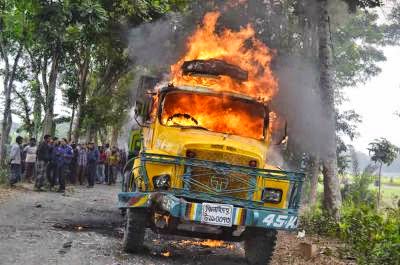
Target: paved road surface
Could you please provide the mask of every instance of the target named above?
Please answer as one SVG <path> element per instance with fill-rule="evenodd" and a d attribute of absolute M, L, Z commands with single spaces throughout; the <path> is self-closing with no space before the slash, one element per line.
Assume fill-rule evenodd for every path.
<path fill-rule="evenodd" d="M 43 192 L 39 193 L 32 191 L 32 186 L 25 186 L 12 192 L 5 201 L 0 201 L 0 265 L 65 265 L 123 265 L 127 264 L 148 265 L 182 265 L 186 264 L 207 265 L 242 265 L 246 264 L 243 254 L 243 250 L 240 244 L 226 244 L 216 247 L 203 246 L 203 241 L 169 237 L 160 237 L 148 231 L 146 240 L 147 250 L 139 255 L 126 254 L 121 251 L 122 225 L 122 219 L 116 206 L 116 197 L 119 187 L 115 186 L 98 185 L 93 189 L 88 189 L 84 187 L 70 187 L 66 196 L 52 192 Z M 346 264 L 323 255 L 309 261 L 303 259 L 295 252 L 298 242 L 293 234 L 280 233 L 276 251 L 271 265 L 284 264 Z"/>

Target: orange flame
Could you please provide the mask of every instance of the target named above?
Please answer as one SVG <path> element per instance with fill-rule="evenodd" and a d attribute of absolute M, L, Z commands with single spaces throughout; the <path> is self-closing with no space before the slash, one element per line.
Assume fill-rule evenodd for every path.
<path fill-rule="evenodd" d="M 233 249 L 234 247 L 234 245 L 224 242 L 225 241 L 206 239 L 208 240 L 195 241 L 187 240 L 183 240 L 178 243 L 183 246 L 190 245 L 205 247 L 216 248 L 224 248 Z"/>
<path fill-rule="evenodd" d="M 183 93 L 171 93 L 166 96 L 164 103 L 162 117 L 162 123 L 171 126 L 177 125 L 184 126 L 196 126 L 203 127 L 211 131 L 237 135 L 258 139 L 262 139 L 264 135 L 264 119 L 265 111 L 262 104 L 251 104 L 222 96 L 222 97 L 210 95 L 201 95 L 181 92 Z M 186 114 L 190 116 L 178 115 L 180 114 Z"/>
<path fill-rule="evenodd" d="M 202 86 L 219 91 L 226 91 L 239 93 L 265 101 L 270 100 L 277 92 L 277 81 L 270 68 L 270 64 L 274 53 L 263 43 L 255 37 L 255 32 L 250 24 L 236 32 L 225 28 L 220 34 L 216 33 L 216 24 L 220 15 L 220 12 L 208 12 L 203 19 L 203 26 L 198 27 L 194 33 L 188 40 L 187 47 L 188 51 L 177 63 L 171 66 L 172 81 L 174 85 L 181 85 Z M 204 60 L 211 59 L 219 59 L 231 64 L 235 65 L 248 72 L 248 80 L 243 82 L 238 82 L 227 76 L 220 76 L 217 78 L 212 78 L 201 76 L 182 75 L 181 67 L 185 61 L 195 60 L 196 59 Z"/>

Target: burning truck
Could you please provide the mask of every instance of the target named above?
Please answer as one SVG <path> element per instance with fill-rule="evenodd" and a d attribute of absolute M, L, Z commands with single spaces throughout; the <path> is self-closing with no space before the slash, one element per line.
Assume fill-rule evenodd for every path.
<path fill-rule="evenodd" d="M 276 128 L 276 114 L 271 111 L 270 103 L 278 89 L 277 81 L 270 68 L 273 52 L 255 37 L 255 32 L 250 25 L 237 32 L 225 29 L 217 34 L 215 29 L 220 13 L 212 12 L 205 15 L 203 23 L 188 40 L 186 54 L 175 64 L 171 66 L 171 83 L 161 88 L 149 77 L 141 79 L 137 96 L 136 113 L 140 120 L 141 129 L 132 134 L 130 148 L 136 154 L 127 165 L 122 192 L 118 194 L 119 206 L 126 214 L 126 223 L 123 245 L 126 252 L 137 252 L 142 249 L 146 228 L 150 228 L 157 233 L 165 233 L 191 237 L 230 241 L 244 241 L 245 255 L 250 264 L 267 264 L 272 256 L 276 239 L 277 229 L 294 230 L 297 226 L 299 202 L 304 174 L 283 171 L 269 162 L 268 151 L 272 144 L 277 144 L 273 138 Z"/>

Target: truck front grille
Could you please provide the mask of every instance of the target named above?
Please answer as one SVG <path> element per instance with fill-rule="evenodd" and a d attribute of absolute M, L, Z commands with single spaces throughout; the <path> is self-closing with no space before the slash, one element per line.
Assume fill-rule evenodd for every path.
<path fill-rule="evenodd" d="M 251 176 L 235 172 L 219 172 L 215 170 L 207 168 L 193 167 L 185 170 L 190 173 L 190 183 L 189 187 L 191 191 L 203 192 L 233 197 L 244 199 L 248 199 L 249 191 L 254 189 L 249 189 L 251 185 L 250 182 Z"/>

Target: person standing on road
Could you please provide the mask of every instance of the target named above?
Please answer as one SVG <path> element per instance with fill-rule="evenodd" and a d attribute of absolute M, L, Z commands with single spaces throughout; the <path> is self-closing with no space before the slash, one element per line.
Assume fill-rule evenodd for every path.
<path fill-rule="evenodd" d="M 73 156 L 71 162 L 69 172 L 70 170 L 70 182 L 75 185 L 77 180 L 77 167 L 78 153 L 77 146 L 75 143 L 71 143 L 71 145 L 70 145 L 73 151 Z"/>
<path fill-rule="evenodd" d="M 56 152 L 59 146 L 59 142 L 57 137 L 54 137 L 51 142 L 50 147 L 50 155 L 51 159 L 47 169 L 48 178 L 50 185 L 50 189 L 52 189 L 56 184 L 57 186 L 58 182 L 57 176 L 58 178 L 57 171 L 57 157 Z"/>
<path fill-rule="evenodd" d="M 109 181 L 110 172 L 110 168 L 108 162 L 108 158 L 111 153 L 110 145 L 107 142 L 105 145 L 105 151 L 104 149 L 106 158 L 104 165 L 105 165 L 105 183 L 108 183 Z"/>
<path fill-rule="evenodd" d="M 70 166 L 73 156 L 73 151 L 71 146 L 69 146 L 67 141 L 64 137 L 61 141 L 61 164 L 60 162 L 61 167 L 59 177 L 59 192 L 63 192 L 65 191 L 66 179 L 69 178 L 70 174 Z"/>
<path fill-rule="evenodd" d="M 83 185 L 85 181 L 85 175 L 87 163 L 87 153 L 86 146 L 83 144 L 78 144 L 77 149 L 78 153 L 77 168 L 77 174 L 78 180 L 80 185 Z"/>
<path fill-rule="evenodd" d="M 15 144 L 12 145 L 10 152 L 10 172 L 9 183 L 11 187 L 15 187 L 14 186 L 17 182 L 21 180 L 21 153 L 21 146 L 23 139 L 21 136 L 17 136 Z"/>
<path fill-rule="evenodd" d="M 74 157 L 74 151 L 70 145 L 68 143 L 67 139 L 63 138 L 62 137 L 61 144 L 61 145 L 63 149 L 63 166 L 62 173 L 64 177 L 64 181 L 69 181 L 67 182 L 71 183 L 71 166 L 72 160 Z"/>
<path fill-rule="evenodd" d="M 96 177 L 97 165 L 99 158 L 99 153 L 98 149 L 94 146 L 94 143 L 89 143 L 89 149 L 87 155 L 87 159 L 88 179 L 88 188 L 93 188 Z"/>
<path fill-rule="evenodd" d="M 51 160 L 51 147 L 50 145 L 51 139 L 50 135 L 45 135 L 37 150 L 37 154 L 36 171 L 37 174 L 35 184 L 35 190 L 37 191 L 41 191 L 44 184 L 47 173 L 47 169 L 49 164 Z"/>
<path fill-rule="evenodd" d="M 116 180 L 118 176 L 119 168 L 118 170 L 119 164 L 119 155 L 117 151 L 116 147 L 112 147 L 111 153 L 108 157 L 109 173 L 108 183 L 109 185 L 117 183 L 116 182 Z"/>
<path fill-rule="evenodd" d="M 100 147 L 99 150 L 99 161 L 97 166 L 97 170 L 98 184 L 100 184 L 104 182 L 105 180 L 105 166 L 106 156 L 105 151 L 103 147 Z"/>
<path fill-rule="evenodd" d="M 35 167 L 37 152 L 36 140 L 35 138 L 31 138 L 29 144 L 24 148 L 25 158 L 25 171 L 24 178 L 27 182 L 32 183 L 33 178 L 35 174 Z"/>
<path fill-rule="evenodd" d="M 123 177 L 124 172 L 123 172 L 125 165 L 127 162 L 127 156 L 126 152 L 124 148 L 122 148 L 119 153 L 120 155 L 120 172 Z"/>

